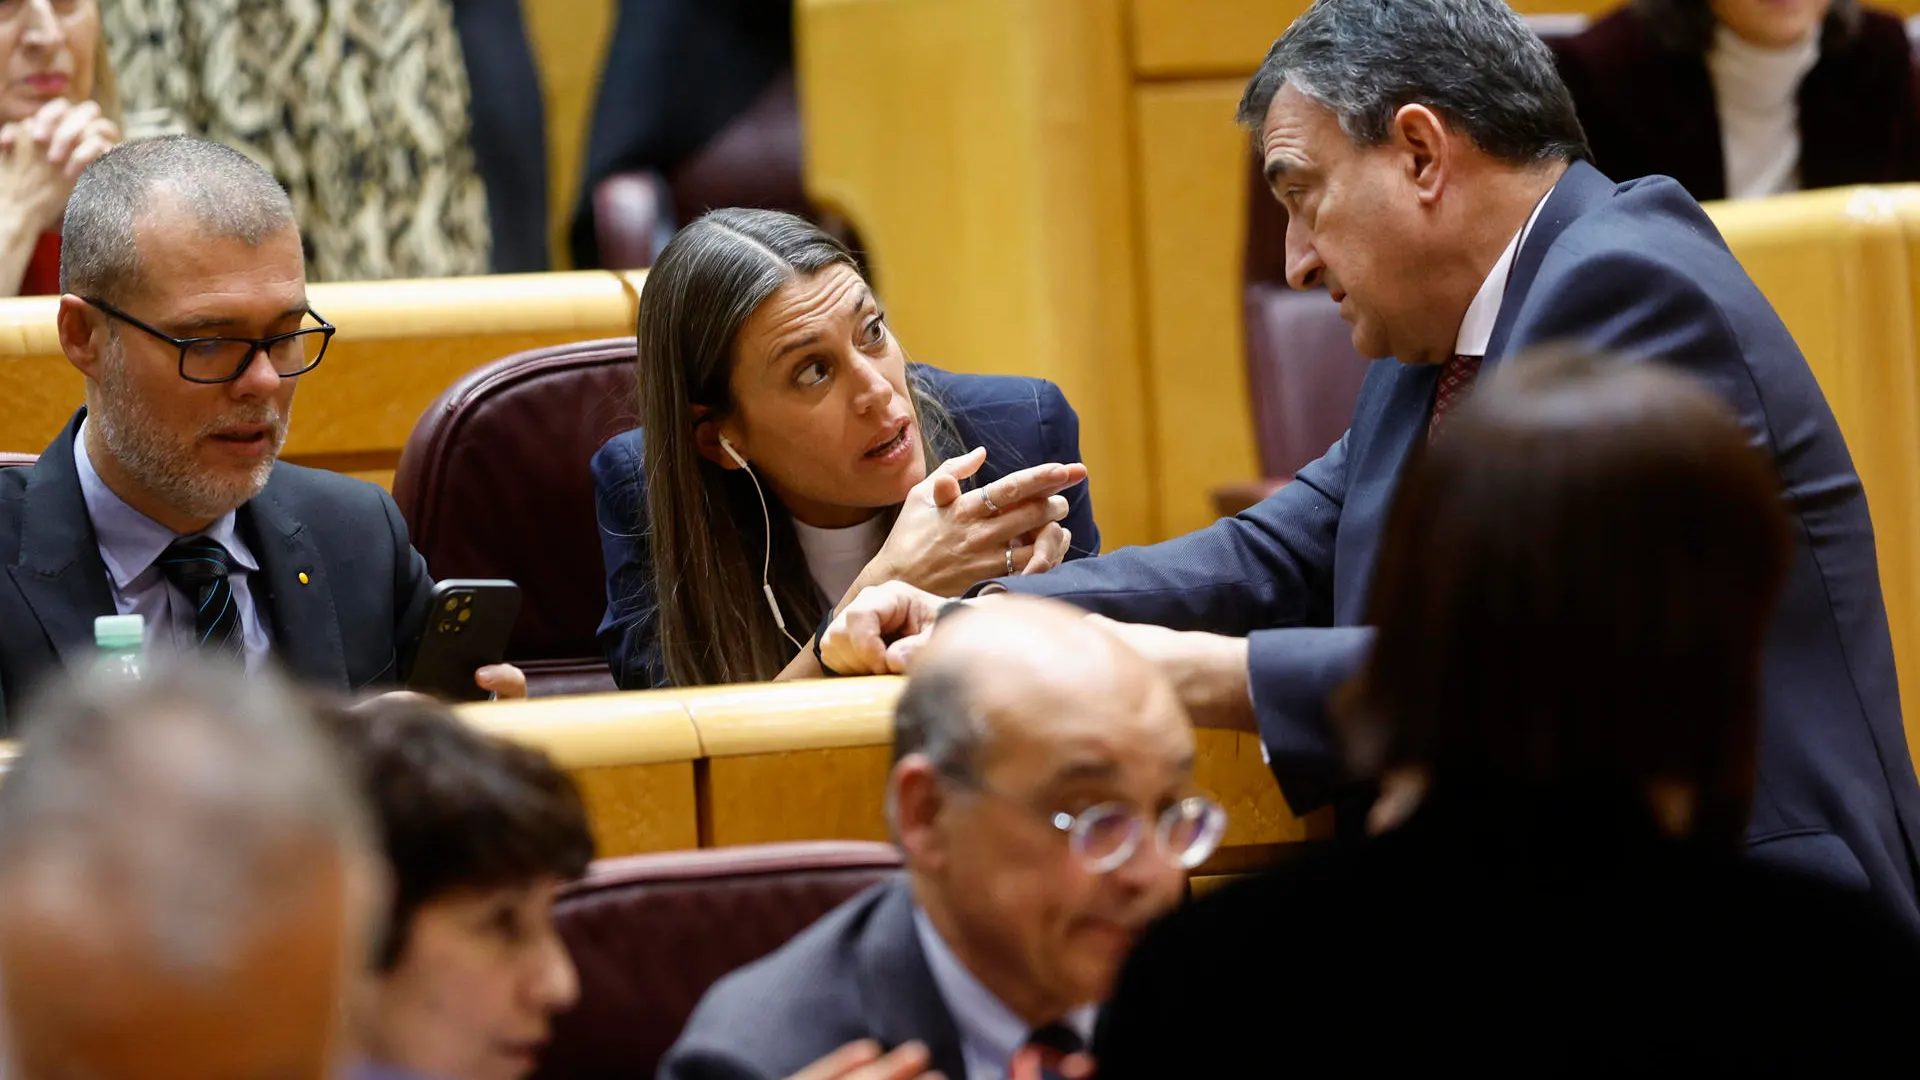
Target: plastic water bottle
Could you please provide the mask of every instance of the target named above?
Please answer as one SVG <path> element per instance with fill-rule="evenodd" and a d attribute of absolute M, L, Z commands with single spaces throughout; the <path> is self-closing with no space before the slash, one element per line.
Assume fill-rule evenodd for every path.
<path fill-rule="evenodd" d="M 96 665 L 96 672 L 111 678 L 140 679 L 143 673 L 144 618 L 140 615 L 97 616 L 94 626 L 95 641 L 99 654 Z"/>

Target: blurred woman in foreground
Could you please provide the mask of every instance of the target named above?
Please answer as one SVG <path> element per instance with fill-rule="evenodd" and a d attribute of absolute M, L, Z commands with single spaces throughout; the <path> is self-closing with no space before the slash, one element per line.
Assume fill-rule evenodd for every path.
<path fill-rule="evenodd" d="M 1762 642 L 1793 551 L 1777 476 L 1712 390 L 1663 367 L 1570 352 L 1515 359 L 1493 371 L 1401 483 L 1369 598 L 1377 638 L 1369 664 L 1337 704 L 1355 774 L 1382 778 L 1368 841 L 1287 862 L 1264 876 L 1214 892 L 1151 930 L 1128 965 L 1095 1045 L 1102 1079 L 1227 1074 L 1270 1053 L 1269 1024 L 1279 1017 L 1312 1037 L 1287 1041 L 1287 1064 L 1473 1066 L 1480 1074 L 1662 1071 L 1849 1074 L 1900 1055 L 1920 997 L 1920 948 L 1865 897 L 1743 857 L 1740 845 L 1755 797 Z"/>

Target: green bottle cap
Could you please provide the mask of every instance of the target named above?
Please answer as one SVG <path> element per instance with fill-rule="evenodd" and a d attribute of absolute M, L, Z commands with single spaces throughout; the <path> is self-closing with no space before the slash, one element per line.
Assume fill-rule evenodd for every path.
<path fill-rule="evenodd" d="M 144 637 L 144 619 L 142 615 L 124 615 L 100 616 L 95 619 L 94 630 L 96 644 L 99 649 L 118 650 L 142 647 Z"/>

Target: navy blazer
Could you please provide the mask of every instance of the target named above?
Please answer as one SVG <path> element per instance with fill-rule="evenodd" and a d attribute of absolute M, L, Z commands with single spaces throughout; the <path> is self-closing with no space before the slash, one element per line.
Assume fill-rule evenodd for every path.
<path fill-rule="evenodd" d="M 781 1080 L 852 1040 L 873 1039 L 887 1050 L 916 1039 L 928 1047 L 933 1068 L 952 1078 L 966 1077 L 961 1038 L 918 942 L 912 895 L 905 876 L 900 874 L 846 901 L 771 954 L 722 978 L 705 994 L 659 1067 L 658 1080 Z"/>
<path fill-rule="evenodd" d="M 657 607 L 648 530 L 642 432 L 637 428 L 612 438 L 592 458 L 600 533 L 607 576 L 608 606 L 598 633 L 617 685 L 626 690 L 669 686 L 657 638 Z M 1080 462 L 1078 416 L 1055 384 L 1035 378 L 955 374 L 924 365 L 909 365 L 909 378 L 948 411 L 964 447 L 936 448 L 944 459 L 984 445 L 988 457 L 971 482 L 976 487 L 1037 464 Z M 1087 482 L 1065 492 L 1070 511 L 1061 524 L 1072 533 L 1069 561 L 1098 553 L 1100 541 Z M 777 498 L 768 490 L 770 505 L 778 507 Z"/>
<path fill-rule="evenodd" d="M 399 683 L 423 627 L 433 583 L 392 498 L 378 486 L 340 474 L 282 463 L 275 464 L 268 486 L 236 513 L 239 531 L 261 566 L 250 587 L 279 666 L 305 683 L 342 692 Z M 39 681 L 64 664 L 86 663 L 93 654 L 93 619 L 116 613 L 111 588 L 75 468 L 73 442 L 86 410 L 82 408 L 31 468 L 0 469 L 0 563 L 7 568 L 0 587 L 0 732 L 10 735 L 18 707 Z"/>
<path fill-rule="evenodd" d="M 1532 345 L 1570 339 L 1631 356 L 1665 358 L 1707 382 L 1732 406 L 1781 473 L 1798 540 L 1792 567 L 1765 650 L 1762 757 L 1749 843 L 1769 858 L 1873 891 L 1917 929 L 1914 838 L 1920 835 L 1920 795 L 1906 741 L 1866 499 L 1839 428 L 1804 358 L 1785 327 L 1694 200 L 1669 178 L 1652 177 L 1617 186 L 1588 164 L 1576 162 L 1553 191 L 1516 259 L 1485 363 L 1491 365 Z M 1291 808 L 1302 813 L 1329 802 L 1344 779 L 1325 711 L 1328 693 L 1357 673 L 1372 636 L 1360 623 L 1386 515 L 1407 455 L 1427 427 L 1439 368 L 1378 360 L 1368 371 L 1348 433 L 1288 485 L 1248 511 L 1187 536 L 1002 583 L 1014 591 L 1058 596 L 1115 618 L 1250 637 L 1251 690 L 1262 737 Z"/>

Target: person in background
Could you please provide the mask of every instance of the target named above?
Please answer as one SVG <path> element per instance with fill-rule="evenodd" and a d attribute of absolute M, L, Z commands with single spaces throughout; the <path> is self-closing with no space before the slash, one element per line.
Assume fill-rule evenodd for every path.
<path fill-rule="evenodd" d="M 274 676 L 249 676 L 203 661 L 152 659 L 139 682 L 96 678 L 60 686 L 36 701 L 0 795 L 0 1072 L 11 1080 L 332 1080 L 348 980 L 363 958 L 384 881 L 363 809 L 306 705 Z"/>
<path fill-rule="evenodd" d="M 585 872 L 594 849 L 579 791 L 544 753 L 471 730 L 445 708 L 417 695 L 390 694 L 326 714 L 327 727 L 370 806 L 392 881 L 391 901 L 371 961 L 352 1000 L 350 1032 L 363 1063 L 362 1080 L 420 1077 L 438 1080 L 517 1080 L 532 1072 L 553 1015 L 571 1007 L 579 991 L 573 964 L 553 925 L 552 907 L 557 888 Z"/>
<path fill-rule="evenodd" d="M 1187 872 L 1211 855 L 1225 829 L 1225 812 L 1194 789 L 1194 735 L 1170 685 L 1120 640 L 1059 603 L 1014 598 L 946 620 L 925 649 L 896 707 L 893 764 L 885 803 L 908 869 L 848 901 L 772 954 L 724 978 L 709 991 L 660 1065 L 660 1080 L 770 1080 L 854 1038 L 920 1053 L 944 1077 L 996 1080 L 1038 1067 L 1037 1055 L 1058 1075 L 1082 1075 L 1095 1012 L 1141 928 L 1181 900 Z"/>
<path fill-rule="evenodd" d="M 946 596 L 998 574 L 1041 572 L 1064 560 L 1098 551 L 1099 538 L 1079 456 L 1077 415 L 1056 386 L 1030 377 L 958 375 L 910 362 L 871 289 L 840 242 L 800 218 L 778 211 L 729 209 L 711 212 L 678 233 L 649 275 L 638 317 L 638 379 L 642 426 L 611 439 L 591 460 L 607 574 L 608 609 L 599 633 L 616 681 L 625 689 L 815 677 L 822 673 L 809 640 L 817 623 L 863 586 L 898 579 Z"/>
<path fill-rule="evenodd" d="M 319 366 L 334 328 L 309 308 L 298 233 L 286 194 L 265 170 L 234 150 L 181 135 L 127 143 L 106 154 L 80 178 L 65 213 L 58 333 L 68 360 L 85 379 L 86 402 L 30 469 L 0 469 L 0 562 L 14 571 L 0 580 L 0 730 L 8 730 L 6 713 L 47 674 L 91 655 L 95 617 L 131 613 L 145 617 L 147 644 L 213 651 L 256 669 L 274 662 L 302 679 L 343 693 L 402 683 L 424 628 L 432 582 L 391 497 L 375 485 L 336 473 L 278 463 L 299 379 Z M 476 685 L 505 697 L 525 697 L 525 677 L 508 664 L 476 671 Z"/>
<path fill-rule="evenodd" d="M 5 0 L 0 3 L 0 125 L 0 296 L 54 294 L 59 292 L 60 219 L 73 186 L 86 167 L 120 141 L 120 105 L 106 51 L 97 0 Z"/>
<path fill-rule="evenodd" d="M 1698 200 L 1760 197 L 1804 189 L 1920 180 L 1920 113 L 1909 41 L 1898 16 L 1861 7 L 1856 0 L 1634 0 L 1578 35 L 1553 41 L 1560 71 L 1574 99 L 1597 166 L 1620 181 L 1655 174 L 1674 177 Z"/>
<path fill-rule="evenodd" d="M 289 194 L 305 242 L 308 277 L 319 282 L 487 274 L 491 244 L 488 201 L 470 134 L 470 80 L 449 0 L 115 0 L 102 11 L 126 108 L 163 111 L 187 133 L 235 148 L 268 168 Z"/>
<path fill-rule="evenodd" d="M 1776 474 L 1714 391 L 1672 370 L 1569 351 L 1516 359 L 1491 376 L 1429 451 L 1417 451 L 1388 518 L 1368 608 L 1378 636 L 1364 669 L 1339 698 L 1341 742 L 1360 772 L 1383 777 L 1369 840 L 1300 859 L 1210 894 L 1150 929 L 1126 967 L 1095 1044 L 1102 1080 L 1250 1074 L 1255 1061 L 1317 1074 L 1468 1069 L 1485 1075 L 1592 1074 L 1876 1075 L 1905 1057 L 1920 996 L 1920 944 L 1865 895 L 1739 856 L 1756 789 L 1763 643 L 1794 552 Z M 1280 1018 L 1303 1036 L 1276 1047 L 1269 1027 Z"/>

